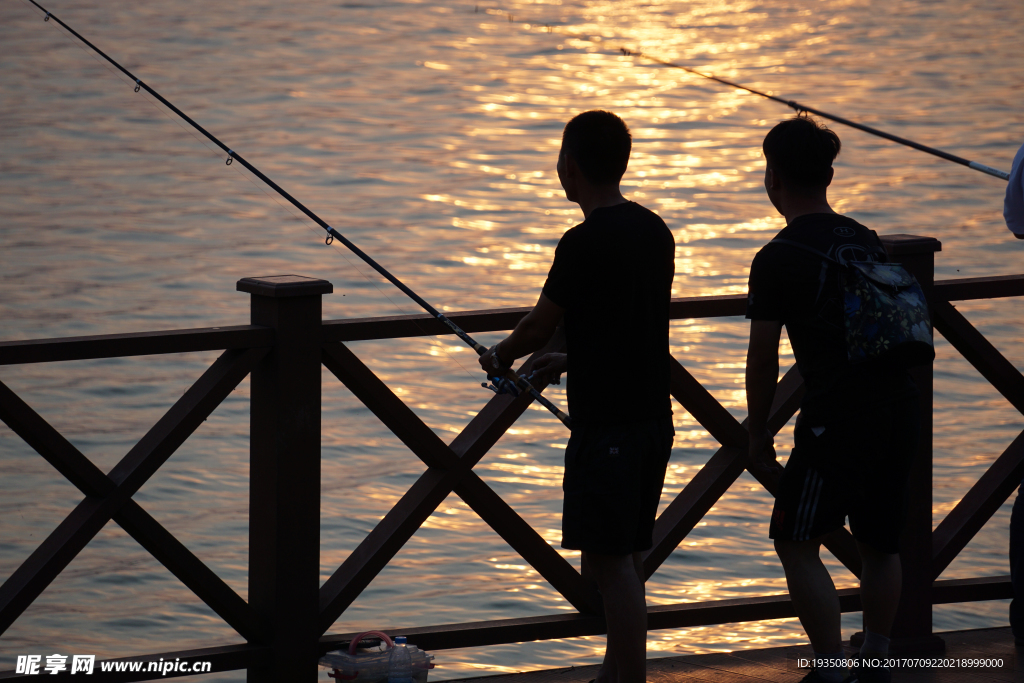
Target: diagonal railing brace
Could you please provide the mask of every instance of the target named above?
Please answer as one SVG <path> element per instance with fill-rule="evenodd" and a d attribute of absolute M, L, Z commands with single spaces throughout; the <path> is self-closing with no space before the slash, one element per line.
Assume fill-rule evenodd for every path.
<path fill-rule="evenodd" d="M 255 363 L 267 353 L 266 348 L 226 351 L 192 386 L 129 452 L 111 472 L 109 476 L 116 486 L 103 496 L 88 495 L 8 579 L 0 588 L 0 635 L 5 631 L 155 472 L 188 436 L 192 434 L 249 372 Z"/>
<path fill-rule="evenodd" d="M 257 623 L 249 605 L 211 570 L 137 503 L 130 499 L 112 518 L 138 542 L 241 635 L 247 639 L 255 639 L 258 635 Z M 115 484 L 83 454 L 4 384 L 0 382 L 0 419 L 41 455 L 85 495 L 99 497 L 109 495 L 115 488 Z"/>
<path fill-rule="evenodd" d="M 430 468 L 321 588 L 321 627 L 325 631 L 414 533 L 451 491 L 455 491 L 464 501 L 572 604 L 581 611 L 592 611 L 598 603 L 594 591 L 571 566 L 471 470 L 487 450 L 529 405 L 530 397 L 524 394 L 515 399 L 505 396 L 495 396 L 484 410 L 474 418 L 464 432 L 479 435 L 471 444 L 457 438 L 451 447 L 447 446 L 349 350 L 340 344 L 326 344 L 323 353 L 324 364 Z M 467 449 L 460 455 L 453 449 L 457 446 Z M 532 360 L 522 367 L 527 373 Z"/>

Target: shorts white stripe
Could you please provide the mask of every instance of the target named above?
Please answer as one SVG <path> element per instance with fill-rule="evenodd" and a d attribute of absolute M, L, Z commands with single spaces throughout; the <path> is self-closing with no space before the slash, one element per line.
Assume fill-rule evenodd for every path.
<path fill-rule="evenodd" d="M 793 533 L 793 540 L 800 540 L 801 529 L 807 508 L 809 495 L 813 488 L 815 476 L 814 471 L 809 469 L 805 475 L 805 480 L 796 515 L 796 520 Z"/>
<path fill-rule="evenodd" d="M 820 498 L 821 491 L 823 487 L 823 479 L 815 472 L 815 486 L 811 505 L 805 521 L 802 537 L 797 540 L 808 540 L 810 539 L 816 512 Z"/>

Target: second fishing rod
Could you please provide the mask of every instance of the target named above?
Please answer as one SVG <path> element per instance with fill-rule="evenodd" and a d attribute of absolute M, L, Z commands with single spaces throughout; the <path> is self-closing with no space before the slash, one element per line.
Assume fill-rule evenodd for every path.
<path fill-rule="evenodd" d="M 1003 180 L 1008 180 L 1010 175 L 1006 172 L 902 137 L 802 104 L 793 100 L 789 100 L 679 64 L 659 58 L 643 52 L 622 47 L 618 50 L 623 56 L 642 58 L 663 66 L 681 70 L 732 87 L 740 89 L 773 101 L 781 103 L 795 110 L 798 114 L 809 113 L 862 131 L 970 168 Z"/>
<path fill-rule="evenodd" d="M 336 239 L 435 318 L 449 328 L 461 340 L 476 351 L 478 355 L 483 355 L 489 348 L 476 341 L 452 321 L 421 297 L 343 235 L 246 160 L 131 72 L 34 0 L 27 1 L 45 13 L 44 21 L 53 20 L 134 82 L 136 93 L 143 89 L 228 154 L 225 164 L 230 165 L 234 160 L 238 162 L 327 232 L 326 244 L 330 245 Z M 541 394 L 525 377 L 518 376 L 509 368 L 502 377 L 493 378 L 499 394 L 510 384 L 529 392 L 532 397 L 556 416 L 567 427 L 571 427 L 570 416 Z"/>
<path fill-rule="evenodd" d="M 727 86 L 737 88 L 785 105 L 795 110 L 799 114 L 809 113 L 938 157 L 1003 180 L 1009 180 L 1009 173 L 978 162 L 967 159 L 933 147 L 865 125 L 855 121 L 789 100 L 673 62 L 652 55 L 638 50 L 622 47 L 617 50 L 622 56 L 641 58 L 660 65 L 684 71 Z M 483 8 L 484 13 L 506 16 L 509 23 L 519 23 L 525 25 L 528 30 L 531 26 L 549 33 L 559 30 L 548 23 L 536 20 L 518 22 L 512 14 L 493 8 Z M 589 40 L 581 34 L 559 31 L 565 35 L 584 40 Z M 474 7 L 474 13 L 479 13 L 482 9 L 478 5 Z"/>

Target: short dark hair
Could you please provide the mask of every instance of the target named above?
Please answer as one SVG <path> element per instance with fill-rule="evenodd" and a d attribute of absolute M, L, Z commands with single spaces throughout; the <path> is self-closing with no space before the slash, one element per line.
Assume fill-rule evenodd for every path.
<path fill-rule="evenodd" d="M 627 167 L 631 148 L 631 134 L 625 122 L 618 116 L 610 112 L 599 110 L 592 110 L 577 115 L 567 123 L 563 132 L 562 143 L 563 151 L 572 156 L 585 178 L 594 183 L 619 182 Z"/>
<path fill-rule="evenodd" d="M 841 143 L 836 133 L 809 117 L 799 116 L 779 123 L 766 135 L 763 144 L 763 151 L 770 167 L 790 183 L 810 189 L 818 189 L 828 185 L 828 172 L 841 149 Z"/>

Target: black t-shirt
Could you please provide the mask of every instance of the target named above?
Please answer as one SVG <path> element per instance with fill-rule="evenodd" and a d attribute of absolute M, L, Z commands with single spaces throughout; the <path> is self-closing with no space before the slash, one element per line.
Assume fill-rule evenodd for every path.
<path fill-rule="evenodd" d="M 751 265 L 746 318 L 753 320 L 781 321 L 786 327 L 796 360 L 808 390 L 801 404 L 804 416 L 822 424 L 836 411 L 855 410 L 858 404 L 913 392 L 907 372 L 871 366 L 850 367 L 845 338 L 841 270 L 837 265 L 791 245 L 769 243 L 758 252 Z M 808 245 L 843 263 L 851 261 L 886 260 L 883 246 L 875 233 L 852 219 L 838 214 L 808 214 L 795 219 L 775 237 Z"/>
<path fill-rule="evenodd" d="M 574 426 L 597 422 L 620 423 L 670 415 L 669 380 L 668 312 L 674 269 L 674 238 L 660 217 L 634 202 L 595 209 L 584 222 L 567 231 L 559 241 L 543 292 L 552 302 L 564 308 L 568 353 L 568 402 Z"/>

